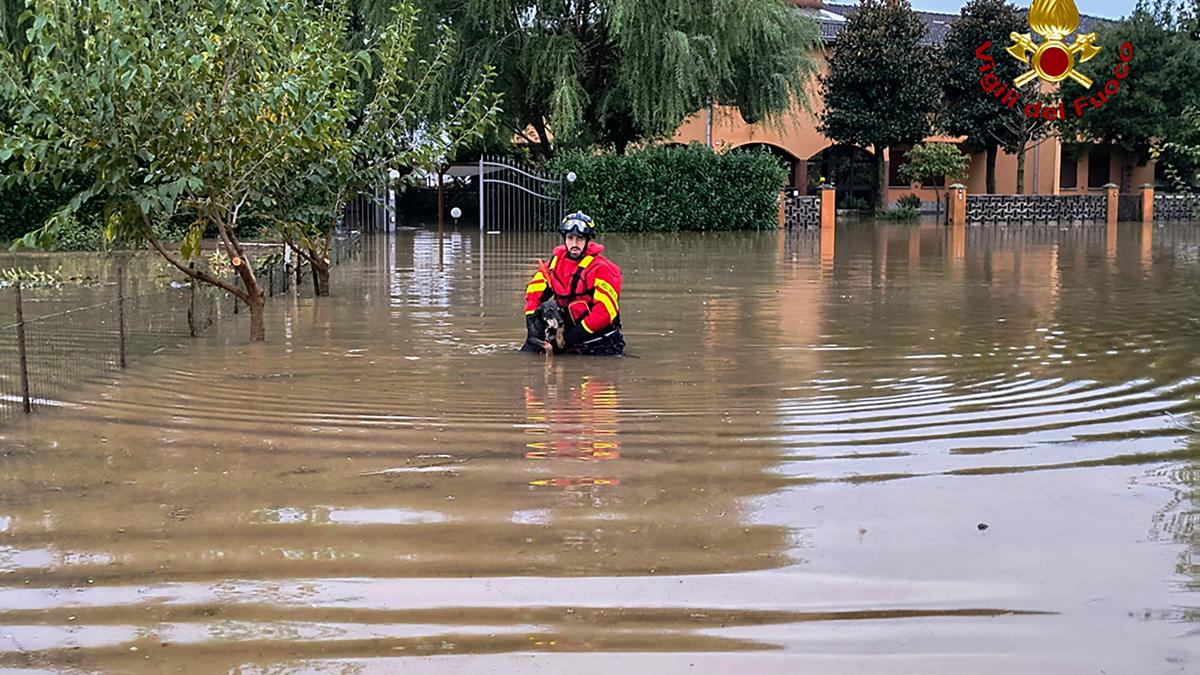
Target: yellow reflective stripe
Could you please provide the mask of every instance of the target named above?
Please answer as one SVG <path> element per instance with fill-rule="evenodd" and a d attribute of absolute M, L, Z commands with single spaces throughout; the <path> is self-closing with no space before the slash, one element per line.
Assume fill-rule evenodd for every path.
<path fill-rule="evenodd" d="M 599 302 L 605 306 L 608 311 L 611 318 L 615 318 L 617 314 L 615 303 L 609 298 L 607 293 L 602 292 L 598 292 L 593 295 Z"/>
<path fill-rule="evenodd" d="M 583 328 L 588 334 L 592 334 L 595 332 L 587 326 L 586 321 L 585 319 L 580 321 L 580 324 Z"/>
<path fill-rule="evenodd" d="M 527 288 L 526 293 L 541 292 L 547 288 L 547 284 L 543 282 L 530 283 Z"/>
<path fill-rule="evenodd" d="M 535 274 L 530 282 L 546 281 L 545 277 L 542 274 L 540 270 L 535 273 Z"/>
<path fill-rule="evenodd" d="M 614 303 L 618 302 L 619 296 L 614 287 L 605 280 L 597 278 L 595 281 L 596 288 L 603 291 L 608 294 Z"/>
<path fill-rule="evenodd" d="M 529 310 L 525 312 L 526 317 L 527 316 L 535 313 L 536 311 L 536 309 L 532 310 Z"/>
<path fill-rule="evenodd" d="M 588 256 L 583 257 L 580 262 L 578 266 L 580 268 L 587 268 L 594 259 L 594 256 L 590 255 L 586 255 Z"/>
<path fill-rule="evenodd" d="M 553 270 L 556 266 L 558 260 L 557 256 L 553 256 L 549 266 L 549 269 Z"/>

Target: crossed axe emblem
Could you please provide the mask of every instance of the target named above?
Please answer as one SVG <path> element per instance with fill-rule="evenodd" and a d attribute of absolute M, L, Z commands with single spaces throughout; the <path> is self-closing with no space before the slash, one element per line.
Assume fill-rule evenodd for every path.
<path fill-rule="evenodd" d="M 1034 42 L 1029 34 L 1010 33 L 1010 38 L 1013 42 L 1006 51 L 1022 62 L 1031 66 L 1029 70 L 1014 79 L 1015 86 L 1022 87 L 1036 77 L 1052 82 L 1058 82 L 1068 77 L 1088 89 L 1094 83 L 1091 79 L 1075 70 L 1075 66 L 1092 58 L 1102 49 L 1095 45 L 1096 33 L 1078 34 L 1070 46 L 1062 40 L 1079 26 L 1079 14 L 1072 0 L 1034 0 L 1029 12 L 1030 27 L 1045 39 L 1040 45 Z"/>

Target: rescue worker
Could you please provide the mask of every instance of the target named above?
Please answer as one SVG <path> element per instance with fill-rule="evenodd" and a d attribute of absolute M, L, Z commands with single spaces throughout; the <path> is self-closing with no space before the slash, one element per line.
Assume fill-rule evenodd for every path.
<path fill-rule="evenodd" d="M 527 287 L 525 297 L 525 312 L 528 336 L 522 351 L 538 353 L 568 353 L 590 355 L 624 355 L 624 340 L 620 330 L 619 299 L 621 288 L 621 272 L 618 266 L 603 256 L 604 247 L 592 240 L 595 234 L 594 222 L 588 215 L 578 211 L 565 217 L 558 228 L 564 243 L 554 249 L 548 267 L 537 270 Z M 537 332 L 539 305 L 550 299 L 554 300 L 566 318 L 564 330 L 559 331 L 553 342 L 546 341 Z"/>

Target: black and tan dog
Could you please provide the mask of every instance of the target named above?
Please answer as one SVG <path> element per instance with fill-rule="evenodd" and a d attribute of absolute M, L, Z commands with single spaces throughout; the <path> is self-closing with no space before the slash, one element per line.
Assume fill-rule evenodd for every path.
<path fill-rule="evenodd" d="M 567 325 L 566 311 L 552 298 L 541 303 L 532 316 L 526 342 L 520 351 L 539 353 L 546 353 L 540 343 L 544 342 L 553 345 L 562 341 L 562 337 Z"/>

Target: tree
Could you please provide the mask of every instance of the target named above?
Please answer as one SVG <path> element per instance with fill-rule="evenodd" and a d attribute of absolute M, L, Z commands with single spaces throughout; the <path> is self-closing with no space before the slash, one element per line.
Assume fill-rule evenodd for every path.
<path fill-rule="evenodd" d="M 910 182 L 932 182 L 938 179 L 963 180 L 969 171 L 970 157 L 950 143 L 927 143 L 916 145 L 904 155 L 910 161 L 899 169 L 901 177 Z M 942 188 L 934 187 L 937 198 L 937 213 L 941 214 Z"/>
<path fill-rule="evenodd" d="M 430 168 L 441 164 L 466 143 L 483 137 L 499 112 L 497 96 L 490 91 L 494 72 L 488 67 L 466 79 L 457 79 L 451 67 L 457 48 L 456 37 L 443 22 L 423 27 L 417 9 L 405 3 L 385 11 L 365 4 L 352 11 L 343 44 L 350 51 L 361 45 L 368 46 L 355 70 L 356 102 L 347 118 L 339 153 L 331 154 L 310 173 L 297 176 L 295 181 L 284 186 L 279 198 L 280 216 L 276 221 L 284 240 L 312 269 L 316 295 L 329 295 L 330 254 L 336 221 L 354 195 L 368 189 L 393 184 L 393 171 L 409 175 L 415 167 Z"/>
<path fill-rule="evenodd" d="M 630 144 L 671 134 L 692 113 L 713 102 L 735 106 L 751 121 L 790 111 L 796 102 L 806 103 L 805 85 L 815 73 L 814 51 L 820 46 L 816 23 L 795 12 L 787 0 L 575 0 L 494 0 L 490 1 L 421 0 L 429 17 L 444 17 L 462 37 L 459 67 L 470 73 L 487 64 L 497 67 L 497 87 L 504 99 L 503 123 L 510 132 L 537 144 L 543 157 L 551 157 L 556 146 L 603 145 L 622 153 Z"/>
<path fill-rule="evenodd" d="M 1025 157 L 1029 148 L 1048 136 L 1059 127 L 1059 122 L 1047 120 L 1041 116 L 1034 118 L 1027 115 L 1022 110 L 1012 111 L 1003 106 L 997 113 L 998 126 L 988 130 L 999 142 L 1001 146 L 1006 152 L 1016 155 L 1016 194 L 1025 194 Z M 1057 96 L 1038 90 L 1040 83 L 1036 80 L 1021 91 L 1022 107 L 1033 105 L 1040 105 L 1042 109 L 1056 106 L 1060 103 Z"/>
<path fill-rule="evenodd" d="M 1064 137 L 1117 146 L 1126 152 L 1125 176 L 1129 175 L 1133 163 L 1146 161 L 1155 142 L 1189 133 L 1184 111 L 1189 107 L 1200 105 L 1200 93 L 1192 81 L 1196 72 L 1200 72 L 1200 25 L 1190 4 L 1176 0 L 1141 0 L 1132 15 L 1119 22 L 1097 28 L 1100 56 L 1080 65 L 1079 70 L 1095 82 L 1089 90 L 1072 81 L 1067 81 L 1060 91 L 1069 111 L 1080 97 L 1088 104 L 1081 117 L 1068 114 L 1068 124 L 1064 125 Z M 1091 101 L 1100 102 L 1099 94 L 1109 80 L 1114 79 L 1114 66 L 1119 63 L 1120 45 L 1128 40 L 1133 48 L 1128 77 L 1120 82 L 1120 90 L 1097 106 Z"/>
<path fill-rule="evenodd" d="M 37 3 L 29 20 L 29 53 L 0 52 L 0 97 L 13 121 L 0 131 L 0 163 L 12 158 L 20 169 L 3 180 L 35 188 L 76 175 L 91 178 L 41 229 L 25 236 L 21 245 L 50 245 L 64 222 L 91 200 L 103 202 L 106 237 L 139 244 L 145 242 L 186 275 L 229 291 L 249 307 L 251 340 L 265 340 L 263 289 L 238 237 L 238 226 L 248 213 L 278 216 L 282 197 L 316 186 L 356 160 L 359 145 L 348 137 L 349 118 L 358 94 L 356 65 L 377 63 L 381 72 L 402 73 L 413 45 L 404 42 L 347 50 L 341 40 L 348 12 L 338 2 L 299 5 L 282 0 L 231 0 L 220 4 L 182 0 L 83 0 L 78 3 Z M 443 146 L 441 140 L 423 137 L 420 130 L 379 123 L 364 139 L 420 148 L 410 155 L 417 160 Z M 200 239 L 208 226 L 216 230 L 220 245 L 236 273 L 237 282 L 187 263 L 200 253 Z M 155 224 L 182 216 L 194 220 L 178 253 L 167 248 L 155 233 Z M 413 121 L 401 115 L 394 123 Z"/>
<path fill-rule="evenodd" d="M 930 121 L 940 99 L 931 50 L 921 44 L 927 31 L 906 0 L 862 0 L 859 8 L 839 35 L 829 58 L 829 73 L 822 81 L 825 106 L 818 129 L 832 140 L 872 150 L 875 156 L 874 203 L 877 208 L 882 205 L 884 178 L 883 153 L 886 147 L 919 142 L 931 133 Z"/>
<path fill-rule="evenodd" d="M 999 148 L 1009 136 L 1011 111 L 998 106 L 996 99 L 983 93 L 979 85 L 979 60 L 974 52 L 990 40 L 994 45 L 991 51 L 1000 52 L 999 58 L 995 58 L 992 71 L 1002 82 L 1011 82 L 1025 70 L 1020 62 L 1003 54 L 1002 50 L 1011 32 L 1022 33 L 1027 30 L 1023 17 L 1014 6 L 1003 0 L 971 0 L 961 9 L 961 17 L 952 23 L 946 34 L 942 57 L 946 68 L 942 83 L 944 106 L 939 118 L 939 125 L 947 135 L 966 137 L 966 146 L 974 152 L 985 151 L 986 192 L 993 195 L 996 190 L 996 161 Z"/>
<path fill-rule="evenodd" d="M 1163 168 L 1165 177 L 1170 181 L 1173 190 L 1183 193 L 1193 193 L 1200 189 L 1200 108 L 1190 107 L 1184 111 L 1183 120 L 1188 126 L 1176 133 L 1173 140 L 1161 142 L 1152 147 L 1151 154 Z"/>

